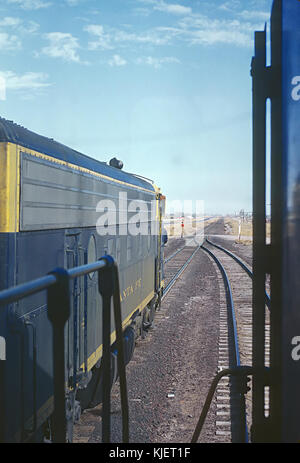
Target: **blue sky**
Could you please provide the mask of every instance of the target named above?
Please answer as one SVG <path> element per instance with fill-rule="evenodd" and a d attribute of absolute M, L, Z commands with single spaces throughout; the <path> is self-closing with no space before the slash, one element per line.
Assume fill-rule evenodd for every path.
<path fill-rule="evenodd" d="M 124 169 L 153 179 L 170 200 L 204 200 L 207 213 L 224 213 L 251 209 L 252 156 L 251 95 L 250 63 L 253 52 L 254 31 L 263 28 L 271 10 L 272 0 L 190 0 L 0 0 L 0 75 L 6 80 L 6 100 L 0 100 L 0 115 L 41 134 L 50 137 L 99 160 L 106 161 L 115 156 L 124 161 Z"/>

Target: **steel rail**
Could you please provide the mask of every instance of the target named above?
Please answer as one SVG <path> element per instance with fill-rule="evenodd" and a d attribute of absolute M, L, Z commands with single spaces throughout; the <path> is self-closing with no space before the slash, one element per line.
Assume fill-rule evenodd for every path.
<path fill-rule="evenodd" d="M 234 346 L 234 368 L 238 369 L 241 367 L 240 358 L 238 338 L 236 317 L 231 287 L 228 276 L 225 269 L 219 259 L 215 255 L 214 253 L 204 246 L 202 244 L 201 248 L 206 252 L 213 258 L 217 265 L 222 275 L 224 283 L 226 294 L 227 305 L 230 316 L 232 326 Z M 243 438 L 243 442 L 249 443 L 249 436 L 246 417 L 245 402 L 245 398 L 243 393 L 241 393 L 241 405 L 242 411 L 241 422 L 241 426 Z"/>
<path fill-rule="evenodd" d="M 220 270 L 223 277 L 226 293 L 227 304 L 230 309 L 231 318 L 234 336 L 234 340 L 235 362 L 234 360 L 235 366 L 240 366 L 240 359 L 238 339 L 237 327 L 234 304 L 233 299 L 231 287 L 228 276 L 225 269 L 220 261 L 209 249 L 202 245 L 202 249 L 208 253 L 216 262 Z"/>
<path fill-rule="evenodd" d="M 163 294 L 162 299 L 163 300 L 173 286 L 192 260 L 194 256 L 201 247 L 201 245 L 200 244 L 188 259 L 185 263 L 179 270 L 176 274 L 170 281 L 164 290 Z"/>
<path fill-rule="evenodd" d="M 195 231 L 195 233 L 194 234 L 186 236 L 184 239 L 189 241 L 187 243 L 172 254 L 166 259 L 165 259 L 164 263 L 166 264 L 171 260 L 180 252 L 184 249 L 189 246 L 192 241 L 193 243 L 194 238 L 197 236 Z"/>
<path fill-rule="evenodd" d="M 165 260 L 165 264 L 166 264 L 172 259 L 187 246 L 185 245 L 176 251 L 170 256 L 166 259 Z"/>
<path fill-rule="evenodd" d="M 166 259 L 165 259 L 164 263 L 166 264 L 171 260 L 180 252 L 186 247 L 190 244 L 187 243 L 172 254 Z M 186 240 L 190 240 L 191 241 L 197 236 L 197 232 L 196 232 L 193 234 L 185 237 Z M 214 225 L 216 223 L 214 222 L 212 223 L 207 225 L 206 228 L 208 228 Z M 207 220 L 211 219 L 209 217 L 208 219 L 204 219 L 204 221 Z M 200 235 L 204 237 L 206 235 Z"/>
<path fill-rule="evenodd" d="M 206 242 L 212 246 L 217 248 L 225 253 L 237 262 L 249 276 L 252 280 L 253 278 L 253 273 L 248 266 L 241 261 L 238 257 L 227 249 L 217 244 L 212 242 L 206 238 Z M 270 309 L 271 304 L 270 297 L 266 291 L 265 294 L 265 302 L 268 308 Z"/>
<path fill-rule="evenodd" d="M 212 246 L 213 246 L 222 251 L 228 255 L 236 261 L 245 271 L 252 279 L 253 275 L 253 274 L 249 267 L 245 264 L 234 254 L 225 248 L 212 242 L 206 238 L 206 242 Z"/>

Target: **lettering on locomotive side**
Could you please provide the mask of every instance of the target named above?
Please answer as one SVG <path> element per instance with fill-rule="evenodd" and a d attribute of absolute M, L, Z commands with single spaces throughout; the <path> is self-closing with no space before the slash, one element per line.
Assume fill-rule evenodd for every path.
<path fill-rule="evenodd" d="M 294 87 L 291 94 L 293 100 L 296 101 L 300 101 L 300 76 L 295 76 L 294 78 L 293 76 L 292 82 L 291 82 Z"/>
<path fill-rule="evenodd" d="M 142 280 L 140 277 L 139 279 L 134 282 L 134 283 L 130 285 L 122 291 L 121 290 L 120 296 L 121 302 L 125 299 L 131 295 L 133 295 L 138 289 L 142 287 Z"/>
<path fill-rule="evenodd" d="M 300 359 L 300 336 L 296 336 L 292 338 L 291 344 L 295 346 L 292 350 L 291 355 L 293 360 L 295 361 L 299 361 Z"/>

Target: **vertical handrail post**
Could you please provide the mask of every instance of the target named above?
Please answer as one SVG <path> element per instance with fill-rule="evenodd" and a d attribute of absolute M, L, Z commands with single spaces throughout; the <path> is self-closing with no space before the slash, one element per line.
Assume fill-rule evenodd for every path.
<path fill-rule="evenodd" d="M 50 273 L 56 276 L 57 283 L 48 289 L 47 297 L 48 309 L 48 316 L 53 328 L 53 366 L 54 388 L 54 402 L 53 425 L 53 443 L 62 443 L 66 442 L 66 416 L 65 393 L 65 336 L 64 331 L 65 325 L 70 315 L 70 302 L 69 279 L 68 271 L 64 269 L 57 269 Z"/>
<path fill-rule="evenodd" d="M 265 278 L 266 270 L 265 266 L 266 242 L 265 218 L 266 214 L 266 106 L 267 93 L 266 86 L 266 28 L 264 31 L 255 33 L 255 56 L 252 62 L 253 102 L 253 366 L 255 371 L 259 371 L 264 367 L 265 359 Z M 256 442 L 261 439 L 265 427 L 264 404 L 264 385 L 262 377 L 255 373 L 253 376 L 253 390 L 252 429 L 251 433 L 252 441 Z"/>
<path fill-rule="evenodd" d="M 110 443 L 110 400 L 111 378 L 111 345 L 110 341 L 111 325 L 111 299 L 114 293 L 114 276 L 113 271 L 114 261 L 112 257 L 107 255 L 99 260 L 106 260 L 106 266 L 102 269 L 98 271 L 98 288 L 102 298 L 102 335 L 103 353 L 102 357 L 103 373 L 103 404 L 102 427 L 102 443 Z"/>
<path fill-rule="evenodd" d="M 116 334 L 117 353 L 118 351 L 117 359 L 117 363 L 120 380 L 120 391 L 122 414 L 122 427 L 123 443 L 129 443 L 129 415 L 128 398 L 127 391 L 126 374 L 124 352 L 123 344 L 122 323 L 121 310 L 119 281 L 118 268 L 115 262 L 113 268 L 114 278 L 114 291 L 113 298 L 114 314 Z"/>

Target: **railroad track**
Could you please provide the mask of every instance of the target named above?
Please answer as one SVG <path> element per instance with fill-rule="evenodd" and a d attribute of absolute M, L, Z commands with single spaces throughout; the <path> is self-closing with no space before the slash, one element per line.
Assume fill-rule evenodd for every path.
<path fill-rule="evenodd" d="M 192 260 L 202 245 L 197 243 L 194 236 L 186 237 L 186 244 L 176 251 L 165 260 L 165 281 L 166 285 L 162 299 L 163 300 L 177 281 Z M 93 432 L 97 423 L 99 424 L 102 420 L 102 406 L 100 405 L 95 409 L 87 410 L 80 416 L 80 422 L 75 423 L 74 428 L 74 442 L 81 443 L 88 442 L 90 436 Z M 159 311 L 155 315 L 155 322 L 159 322 L 165 315 Z"/>
<path fill-rule="evenodd" d="M 193 258 L 200 248 L 202 240 L 201 240 L 200 244 L 194 239 L 196 238 L 192 236 L 187 238 L 186 244 L 178 249 L 165 260 L 164 265 L 165 265 L 164 270 L 165 275 L 164 278 L 165 282 L 165 286 L 162 300 L 164 299 L 179 278 L 187 267 Z"/>
<path fill-rule="evenodd" d="M 218 372 L 238 366 L 252 366 L 252 271 L 244 262 L 231 252 L 207 240 L 202 248 L 212 258 L 219 268 L 218 276 L 220 292 L 220 321 L 218 353 Z M 235 378 L 223 377 L 218 384 L 216 392 L 216 437 L 218 441 L 227 442 L 249 441 L 249 436 L 251 409 L 251 390 L 247 393 L 245 402 L 246 418 L 244 422 L 240 412 L 243 407 L 243 396 L 240 392 L 239 384 Z M 269 367 L 269 325 L 267 312 L 266 335 L 266 352 L 265 365 Z M 268 393 L 266 390 L 265 401 L 265 414 L 268 415 L 269 403 Z M 266 305 L 270 305 L 269 297 L 266 293 Z"/>
<path fill-rule="evenodd" d="M 164 260 L 165 270 L 165 283 L 167 283 L 164 290 L 164 298 L 189 264 L 196 253 L 200 248 L 204 238 L 204 236 L 194 234 L 185 237 L 186 241 L 184 245 L 179 248 Z M 214 222 L 205 226 L 205 232 L 209 231 L 209 230 L 215 226 L 215 222 Z"/>

